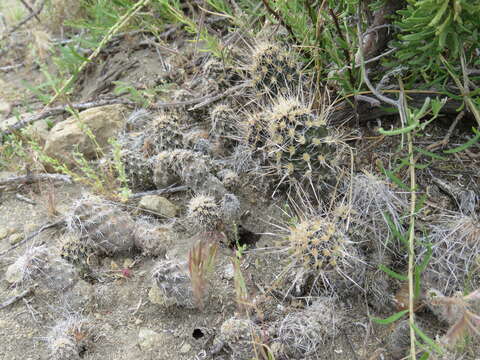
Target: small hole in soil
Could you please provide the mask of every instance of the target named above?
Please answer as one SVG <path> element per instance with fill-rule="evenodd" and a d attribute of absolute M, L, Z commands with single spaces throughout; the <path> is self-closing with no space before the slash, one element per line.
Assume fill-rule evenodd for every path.
<path fill-rule="evenodd" d="M 238 228 L 238 241 L 240 246 L 246 245 L 249 246 L 253 246 L 260 239 L 260 235 L 253 232 L 247 229 L 241 225 L 239 225 Z M 237 244 L 236 243 L 232 241 L 230 245 L 232 249 L 233 248 L 237 248 Z"/>
<path fill-rule="evenodd" d="M 79 357 L 82 358 L 85 356 L 87 349 L 85 345 L 81 345 L 83 346 L 80 346 L 79 351 Z"/>
<path fill-rule="evenodd" d="M 204 334 L 201 329 L 196 328 L 195 330 L 194 328 L 192 335 L 194 339 L 199 339 L 203 337 L 204 335 Z"/>

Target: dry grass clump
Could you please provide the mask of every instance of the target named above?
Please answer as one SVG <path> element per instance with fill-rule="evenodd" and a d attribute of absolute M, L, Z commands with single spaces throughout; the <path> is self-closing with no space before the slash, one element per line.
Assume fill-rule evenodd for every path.
<path fill-rule="evenodd" d="M 189 252 L 188 257 L 188 266 L 193 292 L 197 305 L 200 309 L 204 309 L 204 298 L 210 275 L 214 269 L 216 256 L 218 248 L 218 244 L 215 240 L 209 239 L 202 239 L 193 246 Z"/>
<path fill-rule="evenodd" d="M 480 339 L 480 288 L 465 296 L 458 292 L 454 296 L 448 297 L 443 295 L 440 291 L 430 288 L 427 292 L 427 305 L 437 317 L 447 323 L 450 327 L 446 334 L 442 337 L 441 342 L 451 348 L 468 334 Z"/>
<path fill-rule="evenodd" d="M 69 29 L 65 24 L 70 21 L 73 21 L 81 18 L 85 15 L 83 6 L 81 1 L 73 0 L 51 0 L 47 2 L 47 10 L 46 14 L 47 20 L 47 25 L 50 30 L 56 33 L 62 33 Z"/>

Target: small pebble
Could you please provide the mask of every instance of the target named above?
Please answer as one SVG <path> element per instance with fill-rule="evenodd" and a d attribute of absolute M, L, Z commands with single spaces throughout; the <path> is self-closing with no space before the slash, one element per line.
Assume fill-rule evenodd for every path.
<path fill-rule="evenodd" d="M 24 225 L 24 232 L 27 234 L 29 234 L 35 231 L 36 229 L 37 231 L 37 226 L 33 223 L 29 223 Z"/>
<path fill-rule="evenodd" d="M 0 231 L 0 240 L 2 240 L 6 238 L 9 234 L 9 230 L 6 228 L 1 228 Z"/>
<path fill-rule="evenodd" d="M 191 348 L 192 348 L 190 344 L 188 343 L 184 343 L 180 349 L 180 353 L 185 354 L 189 352 L 190 352 Z"/>
<path fill-rule="evenodd" d="M 9 238 L 9 243 L 12 245 L 14 245 L 21 241 L 23 239 L 23 235 L 20 233 L 13 233 Z"/>

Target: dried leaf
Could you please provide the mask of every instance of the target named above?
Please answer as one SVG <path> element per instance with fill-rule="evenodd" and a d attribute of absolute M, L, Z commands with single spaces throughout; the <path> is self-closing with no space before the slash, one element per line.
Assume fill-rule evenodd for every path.
<path fill-rule="evenodd" d="M 409 307 L 409 286 L 407 282 L 404 282 L 400 288 L 395 295 L 394 300 L 396 304 L 396 310 L 398 311 L 407 310 Z M 417 311 L 422 304 L 421 305 L 419 299 L 414 299 L 414 311 Z"/>

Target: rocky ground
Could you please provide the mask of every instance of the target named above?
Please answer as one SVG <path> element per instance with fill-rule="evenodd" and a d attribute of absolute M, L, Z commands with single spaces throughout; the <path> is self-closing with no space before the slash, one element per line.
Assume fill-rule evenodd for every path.
<path fill-rule="evenodd" d="M 386 179 L 380 168 L 396 162 L 400 139 L 379 137 L 376 121 L 356 125 L 352 113 L 341 124 L 331 122 L 335 110 L 314 105 L 308 79 L 281 45 L 258 38 L 235 54 L 234 67 L 197 51 L 196 47 L 171 32 L 166 38 L 168 49 L 142 34 L 118 38 L 107 46 L 98 58 L 80 75 L 71 99 L 75 104 L 103 101 L 110 104 L 79 111 L 78 117 L 62 112 L 38 121 L 21 133 L 15 147 L 4 145 L 0 189 L 0 357 L 8 359 L 402 359 L 409 345 L 409 328 L 405 320 L 385 326 L 372 322 L 372 317 L 385 318 L 405 308 L 405 282 L 385 275 L 379 264 L 404 274 L 406 267 L 406 251 L 388 221 L 404 231 L 409 198 L 407 192 Z M 418 326 L 433 339 L 440 339 L 464 314 L 460 302 L 451 307 L 435 304 L 432 294 L 452 296 L 473 291 L 479 286 L 478 148 L 418 171 L 421 192 L 427 195 L 424 210 L 418 220 L 418 237 L 433 243 L 432 258 L 422 278 L 422 291 L 417 300 Z M 0 72 L 0 130 L 5 131 L 19 120 L 14 111 L 26 112 L 23 82 L 38 83 L 43 80 L 39 68 L 27 64 L 14 70 Z M 138 91 L 155 88 L 157 92 L 140 105 L 114 94 L 115 82 L 129 84 Z M 478 359 L 478 345 L 469 337 L 459 346 L 451 348 L 441 359 Z M 441 139 L 451 119 L 445 118 L 416 145 L 429 144 Z M 465 142 L 471 118 L 453 132 L 451 144 Z M 21 50 L 14 50 L 0 61 L 0 67 L 20 61 Z M 56 174 L 66 167 L 72 170 L 67 177 L 34 179 L 35 174 Z M 397 123 L 394 116 L 377 119 L 385 129 Z M 41 104 L 29 98 L 28 109 L 41 109 Z M 419 263 L 430 250 L 419 248 Z M 274 76 L 278 67 L 283 77 Z M 130 192 L 120 192 L 127 184 Z"/>

